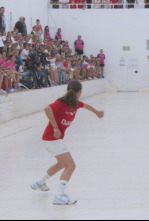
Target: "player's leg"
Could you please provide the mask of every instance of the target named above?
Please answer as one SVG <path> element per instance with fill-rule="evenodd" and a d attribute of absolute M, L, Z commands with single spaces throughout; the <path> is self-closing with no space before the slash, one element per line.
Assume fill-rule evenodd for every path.
<path fill-rule="evenodd" d="M 71 178 L 73 173 L 74 173 L 76 166 L 72 157 L 70 153 L 66 153 L 56 157 L 57 161 L 62 165 L 64 165 L 64 169 L 65 168 L 60 178 L 60 185 L 57 193 L 53 202 L 56 205 L 71 205 L 76 203 L 77 201 L 78 200 L 73 200 L 65 194 L 65 191 L 69 181 L 70 181 Z"/>

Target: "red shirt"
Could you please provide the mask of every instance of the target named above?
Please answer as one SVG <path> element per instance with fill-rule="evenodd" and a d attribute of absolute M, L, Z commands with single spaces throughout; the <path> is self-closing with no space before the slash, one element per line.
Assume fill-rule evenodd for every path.
<path fill-rule="evenodd" d="M 86 2 L 86 0 L 76 0 L 77 5 L 78 3 L 78 8 L 80 9 L 84 9 L 84 5 Z"/>
<path fill-rule="evenodd" d="M 78 100 L 77 110 L 76 110 L 72 108 L 70 110 L 70 105 L 64 103 L 59 100 L 57 100 L 57 101 L 49 106 L 52 108 L 54 115 L 55 118 L 59 128 L 62 134 L 60 138 L 60 139 L 64 139 L 66 129 L 69 127 L 75 118 L 78 109 L 79 109 L 84 107 L 84 103 L 79 101 Z M 46 141 L 52 141 L 57 140 L 54 136 L 54 129 L 51 123 L 50 122 L 45 131 L 42 139 Z"/>
<path fill-rule="evenodd" d="M 65 60 L 63 63 L 63 64 L 65 68 L 68 68 L 68 64 Z"/>
<path fill-rule="evenodd" d="M 69 2 L 70 4 L 74 4 L 75 5 L 71 5 L 70 8 L 72 9 L 76 9 L 77 8 L 76 4 L 76 0 L 70 0 Z"/>

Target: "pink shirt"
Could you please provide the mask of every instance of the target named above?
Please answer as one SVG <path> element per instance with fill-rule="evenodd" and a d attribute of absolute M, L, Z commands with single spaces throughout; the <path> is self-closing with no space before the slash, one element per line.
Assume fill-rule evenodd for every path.
<path fill-rule="evenodd" d="M 37 28 L 36 26 L 36 31 L 38 32 L 42 30 L 42 26 L 40 24 Z"/>
<path fill-rule="evenodd" d="M 77 49 L 79 50 L 83 50 L 84 42 L 81 40 L 76 40 L 75 43 Z"/>
<path fill-rule="evenodd" d="M 7 61 L 4 65 L 3 69 L 4 68 L 15 68 L 16 66 L 16 64 L 12 61 Z"/>
<path fill-rule="evenodd" d="M 105 55 L 103 54 L 99 54 L 99 56 L 101 64 L 104 64 L 105 59 Z"/>
<path fill-rule="evenodd" d="M 62 36 L 61 32 L 59 32 L 57 33 L 58 39 L 61 39 L 62 41 Z"/>

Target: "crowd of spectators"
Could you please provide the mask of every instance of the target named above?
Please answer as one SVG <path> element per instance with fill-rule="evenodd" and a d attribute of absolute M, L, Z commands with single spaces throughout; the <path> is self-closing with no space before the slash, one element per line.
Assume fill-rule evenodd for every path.
<path fill-rule="evenodd" d="M 69 4 L 70 5 L 70 9 L 92 9 L 90 8 L 96 9 L 100 9 L 104 8 L 108 9 L 110 8 L 117 9 L 121 9 L 126 7 L 126 8 L 130 9 L 135 7 L 135 3 L 137 5 L 139 4 L 139 0 L 126 0 L 126 3 L 125 0 L 51 0 L 51 4 L 53 9 L 59 9 L 61 6 L 62 4 L 62 8 L 69 8 Z M 145 8 L 149 8 L 149 0 L 144 0 L 144 2 Z"/>
<path fill-rule="evenodd" d="M 102 49 L 96 57 L 92 55 L 88 57 L 84 55 L 84 50 L 85 44 L 80 35 L 77 39 L 74 43 L 74 50 L 70 48 L 69 41 L 63 39 L 62 32 L 61 28 L 59 28 L 55 36 L 52 39 L 48 25 L 43 29 L 39 19 L 37 19 L 36 24 L 33 28 L 32 32 L 28 34 L 26 25 L 24 17 L 20 17 L 19 21 L 15 24 L 14 31 L 6 33 L 5 10 L 3 6 L 0 10 L 0 94 L 11 93 L 20 90 L 24 87 L 30 89 L 35 88 L 56 86 L 61 84 L 65 84 L 69 83 L 72 79 L 76 79 L 81 81 L 88 80 L 103 78 L 104 76 L 104 64 L 105 56 Z"/>

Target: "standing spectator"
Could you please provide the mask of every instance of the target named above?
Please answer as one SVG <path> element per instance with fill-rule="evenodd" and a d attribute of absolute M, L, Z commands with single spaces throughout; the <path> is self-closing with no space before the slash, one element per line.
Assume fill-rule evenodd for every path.
<path fill-rule="evenodd" d="M 136 4 L 138 4 L 138 0 L 127 0 L 127 8 L 130 8 L 128 9 L 133 8 L 134 8 L 136 2 Z"/>
<path fill-rule="evenodd" d="M 5 32 L 6 28 L 6 24 L 5 17 L 4 12 L 5 14 L 5 9 L 6 8 L 2 7 L 0 9 L 0 32 L 3 32 L 1 33 Z"/>
<path fill-rule="evenodd" d="M 2 32 L 0 32 L 0 55 L 2 53 L 4 46 L 3 37 L 2 36 Z"/>
<path fill-rule="evenodd" d="M 36 34 L 36 26 L 34 26 L 32 32 L 31 33 L 33 37 L 36 36 L 37 32 Z"/>
<path fill-rule="evenodd" d="M 149 0 L 144 0 L 145 4 L 145 8 L 149 8 Z"/>
<path fill-rule="evenodd" d="M 78 37 L 78 41 L 77 39 L 74 44 L 75 46 L 75 50 L 78 54 L 80 57 L 81 59 L 81 57 L 84 53 L 84 42 L 82 40 L 80 34 Z"/>
<path fill-rule="evenodd" d="M 100 50 L 100 54 L 96 57 L 100 58 L 100 61 L 101 73 L 102 78 L 104 78 L 104 74 L 105 60 L 105 55 L 103 54 L 103 50 L 104 49 Z"/>
<path fill-rule="evenodd" d="M 25 24 L 26 18 L 24 17 L 22 17 L 23 21 L 23 36 L 25 36 L 26 38 L 27 34 L 27 27 L 26 22 Z"/>
<path fill-rule="evenodd" d="M 62 42 L 62 36 L 61 32 L 62 32 L 61 28 L 59 28 L 57 33 L 56 34 L 55 39 L 57 40 L 61 39 Z"/>
<path fill-rule="evenodd" d="M 19 21 L 16 23 L 15 28 L 19 30 L 17 31 L 23 35 L 24 29 L 24 24 L 23 26 L 24 20 L 24 18 L 22 17 L 20 17 Z"/>
<path fill-rule="evenodd" d="M 51 40 L 52 39 L 50 33 L 49 27 L 47 25 L 45 28 L 44 35 L 45 39 Z"/>
<path fill-rule="evenodd" d="M 118 0 L 117 4 L 118 4 L 117 8 L 120 9 L 124 8 L 124 0 Z"/>
<path fill-rule="evenodd" d="M 36 24 L 36 33 L 38 41 L 41 42 L 42 41 L 42 37 L 43 31 L 42 27 L 40 23 L 40 21 L 41 20 L 37 19 Z"/>

